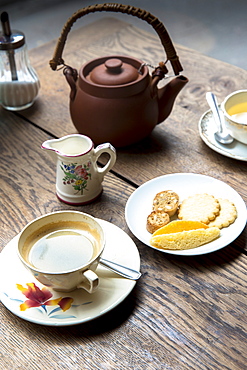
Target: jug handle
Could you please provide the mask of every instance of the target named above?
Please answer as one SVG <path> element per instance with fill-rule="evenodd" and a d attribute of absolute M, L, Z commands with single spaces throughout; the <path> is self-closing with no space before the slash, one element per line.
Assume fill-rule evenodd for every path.
<path fill-rule="evenodd" d="M 116 151 L 114 147 L 109 143 L 105 143 L 97 146 L 94 150 L 94 154 L 96 158 L 96 161 L 103 153 L 107 153 L 109 156 L 110 157 L 108 161 L 102 168 L 98 167 L 98 172 L 103 180 L 104 175 L 113 167 L 116 161 Z"/>
<path fill-rule="evenodd" d="M 176 51 L 169 35 L 165 27 L 161 21 L 153 15 L 145 10 L 128 5 L 119 4 L 113 3 L 108 3 L 104 4 L 99 4 L 91 5 L 87 7 L 80 9 L 76 12 L 68 19 L 63 28 L 55 49 L 53 57 L 49 63 L 52 70 L 56 70 L 58 65 L 65 65 L 62 55 L 68 34 L 76 20 L 90 13 L 93 13 L 97 11 L 106 11 L 119 12 L 130 15 L 135 16 L 145 21 L 152 26 L 157 33 L 165 50 L 166 56 L 165 63 L 169 60 L 172 66 L 175 75 L 178 75 L 183 69 L 178 57 Z"/>
<path fill-rule="evenodd" d="M 69 66 L 65 66 L 65 67 L 63 70 L 63 72 L 69 85 L 71 89 L 70 96 L 71 101 L 73 101 L 75 98 L 77 89 L 76 82 L 78 77 L 78 73 L 77 70 Z"/>

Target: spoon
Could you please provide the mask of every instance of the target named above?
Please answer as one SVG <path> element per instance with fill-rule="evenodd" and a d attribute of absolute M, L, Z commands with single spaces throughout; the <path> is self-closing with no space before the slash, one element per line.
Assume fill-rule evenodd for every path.
<path fill-rule="evenodd" d="M 211 92 L 207 92 L 206 94 L 206 98 L 209 105 L 212 111 L 215 122 L 217 126 L 218 131 L 216 132 L 215 132 L 214 136 L 217 141 L 223 144 L 228 144 L 232 143 L 234 139 L 232 137 L 229 133 L 224 132 L 222 125 L 222 123 L 217 101 L 216 96 Z"/>
<path fill-rule="evenodd" d="M 137 280 L 140 278 L 141 274 L 140 272 L 130 268 L 108 260 L 101 258 L 99 262 L 99 263 L 118 274 L 126 278 L 133 280 Z"/>

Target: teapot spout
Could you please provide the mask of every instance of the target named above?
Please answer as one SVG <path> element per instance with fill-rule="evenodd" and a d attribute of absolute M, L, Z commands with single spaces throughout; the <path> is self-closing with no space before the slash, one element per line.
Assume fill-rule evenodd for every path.
<path fill-rule="evenodd" d="M 166 119 L 169 115 L 170 114 L 177 96 L 183 87 L 187 84 L 189 80 L 185 77 L 185 76 L 181 75 L 175 78 L 162 88 L 158 90 L 158 103 L 159 111 L 158 122 L 156 123 L 160 123 Z"/>

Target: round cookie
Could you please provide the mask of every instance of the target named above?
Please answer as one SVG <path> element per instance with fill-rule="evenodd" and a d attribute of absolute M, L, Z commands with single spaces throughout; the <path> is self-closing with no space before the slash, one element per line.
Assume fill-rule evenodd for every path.
<path fill-rule="evenodd" d="M 220 206 L 220 212 L 218 216 L 212 221 L 207 225 L 211 226 L 220 228 L 221 229 L 228 226 L 234 222 L 237 217 L 237 211 L 235 206 L 232 202 L 227 199 L 223 199 L 219 198 L 218 199 Z"/>
<path fill-rule="evenodd" d="M 205 193 L 203 194 L 197 194 L 189 197 L 182 202 L 179 209 L 178 214 L 178 218 L 182 220 L 199 221 L 204 223 L 208 225 L 210 221 L 214 220 L 220 211 L 220 205 L 218 200 L 211 195 Z"/>

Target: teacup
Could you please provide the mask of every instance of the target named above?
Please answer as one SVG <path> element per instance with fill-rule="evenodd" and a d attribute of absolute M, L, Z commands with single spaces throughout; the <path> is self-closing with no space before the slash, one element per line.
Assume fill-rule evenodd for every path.
<path fill-rule="evenodd" d="M 20 234 L 18 244 L 18 254 L 20 259 L 24 265 L 40 283 L 57 291 L 69 292 L 77 288 L 85 289 L 88 293 L 93 293 L 97 288 L 100 280 L 95 272 L 105 245 L 105 237 L 103 229 L 97 220 L 93 217 L 87 214 L 76 211 L 59 211 L 53 213 L 47 214 L 38 218 L 26 225 Z"/>
<path fill-rule="evenodd" d="M 227 96 L 221 105 L 225 120 L 225 125 L 228 130 L 233 138 L 234 138 L 240 142 L 247 144 L 247 90 L 240 90 L 234 92 Z"/>

